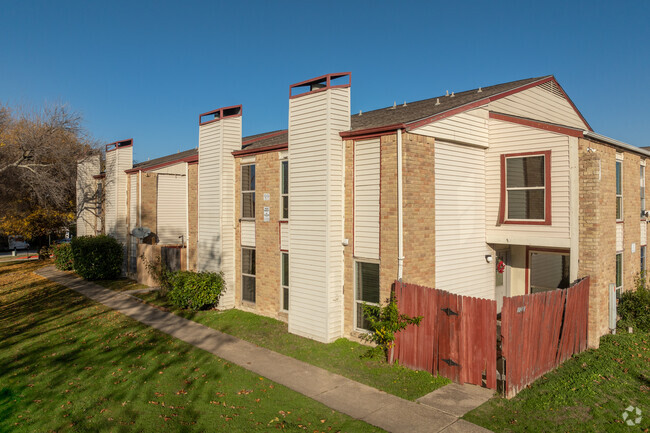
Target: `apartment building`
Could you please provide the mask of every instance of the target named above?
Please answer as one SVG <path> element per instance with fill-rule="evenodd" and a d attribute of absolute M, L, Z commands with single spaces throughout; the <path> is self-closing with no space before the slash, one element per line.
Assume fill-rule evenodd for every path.
<path fill-rule="evenodd" d="M 129 258 L 127 268 L 133 274 L 142 275 L 138 248 L 179 246 L 186 269 L 223 271 L 228 289 L 222 300 L 223 308 L 239 308 L 287 321 L 290 332 L 325 342 L 365 331 L 361 304 L 385 302 L 395 279 L 471 296 L 497 300 L 499 310 L 503 297 L 566 287 L 582 276 L 591 275 L 589 334 L 592 347 L 607 330 L 608 285 L 614 282 L 621 291 L 633 288 L 635 274 L 645 269 L 647 241 L 645 202 L 645 159 L 650 152 L 595 133 L 553 76 L 524 79 L 350 115 L 351 80 L 349 72 L 322 76 L 290 86 L 288 128 L 242 138 L 243 106 L 225 107 L 199 115 L 199 148 L 132 166 L 132 141 L 115 143 L 107 150 L 104 185 L 105 231 L 124 243 Z M 78 183 L 85 186 L 98 164 L 94 159 L 81 169 Z M 152 234 L 142 240 L 130 235 L 135 227 L 147 227 Z"/>

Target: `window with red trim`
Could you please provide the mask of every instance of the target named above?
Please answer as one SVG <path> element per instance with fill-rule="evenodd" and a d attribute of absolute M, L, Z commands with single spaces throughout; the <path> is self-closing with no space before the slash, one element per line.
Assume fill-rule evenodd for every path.
<path fill-rule="evenodd" d="M 514 154 L 501 154 L 501 187 L 500 222 L 504 224 L 551 224 L 550 156 L 550 151 Z"/>

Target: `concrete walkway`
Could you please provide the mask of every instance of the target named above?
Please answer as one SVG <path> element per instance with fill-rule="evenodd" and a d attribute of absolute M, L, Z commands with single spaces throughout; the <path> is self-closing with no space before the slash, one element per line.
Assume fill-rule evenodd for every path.
<path fill-rule="evenodd" d="M 458 432 L 477 433 L 490 431 L 458 418 L 462 413 L 448 409 L 457 405 L 453 388 L 440 394 L 441 389 L 421 398 L 421 403 L 411 402 L 287 356 L 260 347 L 148 305 L 126 294 L 115 292 L 58 270 L 51 266 L 36 271 L 42 276 L 76 291 L 138 321 L 209 352 L 221 358 L 245 368 L 322 403 L 331 408 L 391 432 L 434 432 L 453 433 Z M 463 400 L 467 409 L 468 397 L 479 389 L 483 395 L 485 391 L 477 387 L 460 387 L 463 391 L 458 401 Z M 443 401 L 443 407 L 435 408 Z"/>

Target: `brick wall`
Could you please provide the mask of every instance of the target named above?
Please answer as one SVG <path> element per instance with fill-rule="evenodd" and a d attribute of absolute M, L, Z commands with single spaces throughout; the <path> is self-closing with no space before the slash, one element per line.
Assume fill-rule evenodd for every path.
<path fill-rule="evenodd" d="M 589 347 L 598 347 L 600 336 L 608 332 L 609 284 L 616 282 L 616 149 L 608 145 L 584 139 L 579 139 L 579 267 L 578 276 L 591 276 L 589 316 Z M 624 237 L 623 266 L 623 283 L 625 289 L 634 288 L 634 276 L 639 272 L 640 264 L 639 248 L 641 243 L 640 236 L 639 156 L 629 152 L 624 152 L 623 169 L 623 223 Z M 635 252 L 631 253 L 634 242 Z M 587 151 L 588 147 L 596 151 Z"/>
<path fill-rule="evenodd" d="M 188 164 L 188 219 L 189 241 L 187 246 L 188 262 L 188 269 L 195 271 L 197 270 L 198 229 L 198 164 Z"/>
<path fill-rule="evenodd" d="M 403 220 L 404 227 L 403 240 L 404 256 L 403 279 L 410 283 L 435 287 L 434 231 L 435 227 L 434 178 L 434 139 L 404 132 L 402 136 L 403 166 Z M 380 140 L 381 151 L 380 160 L 380 298 L 382 302 L 389 298 L 392 285 L 398 275 L 398 260 L 397 143 L 395 134 L 382 136 Z M 344 273 L 345 333 L 350 336 L 354 331 L 354 261 L 352 243 L 354 239 L 353 226 L 354 158 L 353 141 L 345 141 L 345 236 L 351 244 L 344 251 Z"/>
<path fill-rule="evenodd" d="M 403 173 L 403 188 L 404 198 L 403 202 L 404 232 L 404 261 L 403 280 L 408 283 L 431 287 L 435 287 L 435 208 L 434 138 L 405 133 L 403 137 L 404 168 Z"/>
<path fill-rule="evenodd" d="M 141 225 L 150 229 L 153 235 L 157 232 L 157 175 L 154 173 L 148 173 L 144 172 L 141 177 L 142 181 L 141 198 Z M 151 237 L 144 239 L 144 243 L 151 243 Z"/>
<path fill-rule="evenodd" d="M 252 311 L 259 314 L 283 320 L 287 320 L 287 314 L 282 311 L 281 266 L 281 256 L 279 240 L 279 220 L 281 216 L 280 188 L 281 174 L 281 161 L 279 157 L 279 152 L 269 152 L 256 155 L 255 162 L 255 191 L 255 209 L 256 219 L 255 223 L 256 265 L 256 301 L 254 305 L 241 299 L 241 223 L 236 224 L 236 304 L 239 308 Z M 235 167 L 236 221 L 241 217 L 241 158 L 235 158 Z M 270 207 L 270 221 L 264 222 L 264 206 Z M 269 194 L 269 200 L 264 202 L 264 194 Z"/>

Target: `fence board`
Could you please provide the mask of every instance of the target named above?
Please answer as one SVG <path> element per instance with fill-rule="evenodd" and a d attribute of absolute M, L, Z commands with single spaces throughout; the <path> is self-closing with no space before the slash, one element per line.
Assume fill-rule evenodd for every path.
<path fill-rule="evenodd" d="M 586 349 L 587 343 L 588 305 L 589 297 L 589 279 L 588 277 L 565 290 L 558 290 L 503 299 L 501 331 L 502 341 L 502 352 L 506 362 L 506 396 L 511 397 L 529 384 L 573 355 Z"/>
<path fill-rule="evenodd" d="M 439 290 L 398 282 L 394 286 L 400 312 L 412 316 L 424 316 L 419 327 L 410 326 L 396 335 L 395 357 L 401 364 L 411 368 L 425 370 L 444 376 L 461 383 L 470 383 L 481 386 L 483 382 L 483 373 L 486 377 L 486 385 L 492 389 L 496 389 L 496 301 L 462 296 Z M 450 365 L 442 359 L 450 360 L 459 365 Z M 452 314 L 447 314 L 446 309 Z"/>

